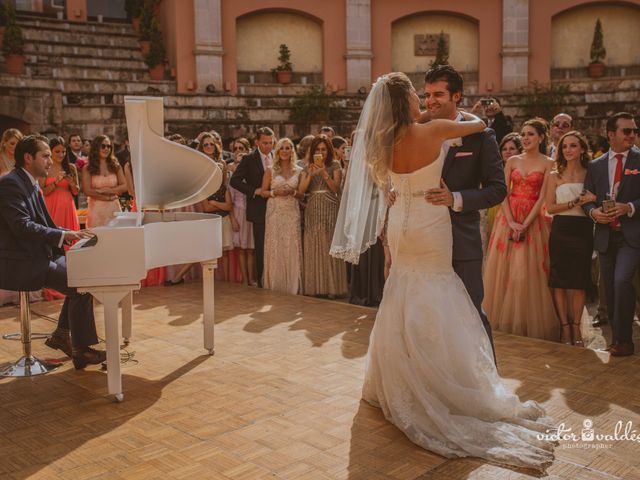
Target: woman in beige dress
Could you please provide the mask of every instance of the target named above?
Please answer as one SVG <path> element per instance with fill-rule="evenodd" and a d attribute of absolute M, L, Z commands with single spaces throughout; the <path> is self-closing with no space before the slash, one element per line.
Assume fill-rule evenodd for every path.
<path fill-rule="evenodd" d="M 265 226 L 265 234 L 263 286 L 264 288 L 292 294 L 300 293 L 302 286 L 302 273 L 301 269 L 302 257 L 300 211 L 298 199 L 303 197 L 298 191 L 300 175 L 302 168 L 296 165 L 296 156 L 293 142 L 287 138 L 283 138 L 276 145 L 273 157 L 273 164 L 264 174 L 261 195 L 267 199 Z"/>
<path fill-rule="evenodd" d="M 123 170 L 113 152 L 113 144 L 107 135 L 99 135 L 92 142 L 87 165 L 82 171 L 82 183 L 83 191 L 88 198 L 88 207 L 86 227 L 91 228 L 105 225 L 113 219 L 116 212 L 121 212 L 121 207 L 119 201 L 119 196 L 128 190 Z"/>
<path fill-rule="evenodd" d="M 315 138 L 309 149 L 309 163 L 301 174 L 299 192 L 309 194 L 304 216 L 303 271 L 305 295 L 326 296 L 332 298 L 346 295 L 348 289 L 346 275 L 346 268 L 343 261 L 330 256 L 329 252 L 339 208 L 342 171 L 340 163 L 335 158 L 332 145 L 326 136 L 320 135 Z"/>

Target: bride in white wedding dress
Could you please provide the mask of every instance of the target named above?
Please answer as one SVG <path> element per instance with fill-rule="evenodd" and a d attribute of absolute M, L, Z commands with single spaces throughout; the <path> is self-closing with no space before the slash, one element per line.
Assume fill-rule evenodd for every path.
<path fill-rule="evenodd" d="M 554 443 L 537 437 L 551 425 L 542 408 L 532 401 L 521 403 L 518 397 L 507 389 L 497 372 L 489 340 L 478 314 L 462 282 L 452 268 L 452 227 L 447 207 L 431 205 L 424 200 L 425 190 L 439 187 L 445 154 L 444 140 L 482 131 L 485 123 L 467 113 L 465 122 L 437 120 L 424 124 L 413 123 L 420 116 L 419 99 L 408 78 L 403 73 L 394 73 L 378 78 L 363 108 L 351 156 L 350 170 L 331 249 L 332 255 L 354 262 L 380 232 L 384 194 L 376 195 L 377 186 L 390 180 L 397 193 L 397 201 L 389 211 L 387 235 L 392 256 L 392 265 L 370 339 L 362 397 L 369 403 L 382 409 L 386 418 L 404 432 L 414 443 L 446 457 L 476 456 L 495 462 L 542 471 L 553 461 Z"/>

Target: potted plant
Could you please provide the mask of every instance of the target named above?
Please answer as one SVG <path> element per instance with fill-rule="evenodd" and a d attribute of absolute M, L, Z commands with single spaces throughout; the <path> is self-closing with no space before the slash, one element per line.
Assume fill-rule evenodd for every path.
<path fill-rule="evenodd" d="M 601 23 L 599 17 L 596 22 L 590 53 L 591 61 L 588 67 L 588 75 L 593 78 L 602 77 L 604 74 L 605 66 L 602 62 L 606 55 L 606 50 L 603 44 L 603 36 Z"/>
<path fill-rule="evenodd" d="M 133 28 L 136 33 L 139 32 L 140 26 L 140 17 L 142 9 L 143 4 L 142 0 L 125 0 L 125 10 L 127 14 L 127 18 L 131 20 Z"/>
<path fill-rule="evenodd" d="M 23 55 L 24 49 L 24 42 L 21 28 L 16 24 L 15 11 L 11 3 L 7 3 L 4 10 L 6 23 L 2 43 L 2 49 L 5 60 L 5 68 L 7 73 L 18 75 L 24 73 L 25 56 Z"/>
<path fill-rule="evenodd" d="M 278 61 L 280 62 L 278 66 L 272 69 L 272 71 L 276 76 L 277 81 L 282 84 L 289 84 L 292 80 L 292 65 L 290 61 L 291 52 L 286 44 L 281 44 L 279 48 L 279 54 Z"/>
<path fill-rule="evenodd" d="M 149 68 L 149 72 L 152 80 L 164 80 L 164 65 L 166 53 L 162 38 L 162 34 L 160 30 L 158 21 L 154 18 L 151 23 L 150 32 L 150 47 L 149 51 L 145 56 L 144 60 Z"/>

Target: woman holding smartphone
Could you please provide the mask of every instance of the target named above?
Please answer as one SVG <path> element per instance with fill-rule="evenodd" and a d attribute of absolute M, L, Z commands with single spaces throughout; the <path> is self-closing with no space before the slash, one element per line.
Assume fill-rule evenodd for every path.
<path fill-rule="evenodd" d="M 581 207 L 585 203 L 595 201 L 595 197 L 591 192 L 585 191 L 583 186 L 590 160 L 588 143 L 582 134 L 576 131 L 571 131 L 562 136 L 558 144 L 554 170 L 549 177 L 546 198 L 547 211 L 553 218 L 549 243 L 550 269 L 549 286 L 552 290 L 554 303 L 561 325 L 561 343 L 583 346 L 580 325 L 586 297 L 586 290 L 590 287 L 591 261 L 593 246 L 593 222 L 585 214 Z"/>
<path fill-rule="evenodd" d="M 80 229 L 74 198 L 79 193 L 79 181 L 76 166 L 70 163 L 66 154 L 67 148 L 63 137 L 54 137 L 49 143 L 51 150 L 52 164 L 45 179 L 39 180 L 47 208 L 55 224 L 59 227 L 75 231 Z"/>
<path fill-rule="evenodd" d="M 311 161 L 301 174 L 298 193 L 309 195 L 304 215 L 303 259 L 304 295 L 336 297 L 345 295 L 347 291 L 346 268 L 343 261 L 330 256 L 329 252 L 339 209 L 339 198 L 342 173 L 340 162 L 336 160 L 331 142 L 324 134 L 315 137 L 310 147 Z"/>

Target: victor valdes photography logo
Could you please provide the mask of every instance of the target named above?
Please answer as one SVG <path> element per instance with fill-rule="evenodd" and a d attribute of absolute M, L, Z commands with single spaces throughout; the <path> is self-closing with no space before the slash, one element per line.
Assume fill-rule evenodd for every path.
<path fill-rule="evenodd" d="M 634 426 L 632 421 L 625 422 L 622 420 L 617 421 L 613 428 L 608 431 L 604 429 L 598 429 L 595 427 L 592 419 L 587 418 L 582 421 L 582 428 L 574 430 L 571 426 L 561 423 L 556 427 L 538 435 L 539 440 L 553 441 L 560 442 L 560 448 L 569 449 L 607 449 L 612 447 L 614 442 L 625 441 L 640 443 L 640 433 Z"/>

